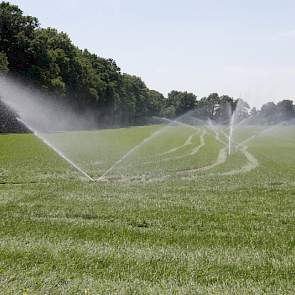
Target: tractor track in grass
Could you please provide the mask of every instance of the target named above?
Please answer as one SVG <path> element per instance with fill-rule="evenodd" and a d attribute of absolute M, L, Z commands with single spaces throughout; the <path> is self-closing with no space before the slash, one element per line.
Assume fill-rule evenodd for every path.
<path fill-rule="evenodd" d="M 196 168 L 189 170 L 178 171 L 179 173 L 192 171 L 199 170 L 199 171 L 204 170 L 208 170 L 214 168 L 214 167 L 222 164 L 227 160 L 227 156 L 226 149 L 227 143 L 226 143 L 220 138 L 220 134 L 219 133 L 215 128 L 211 127 L 209 127 L 204 128 L 201 135 L 200 136 L 200 144 L 191 151 L 191 153 L 184 155 L 176 157 L 172 157 L 164 159 L 158 161 L 167 161 L 180 159 L 197 154 L 200 150 L 202 148 L 206 145 L 205 139 L 205 135 L 209 134 L 206 130 L 207 128 L 210 133 L 211 131 L 214 133 L 216 141 L 224 145 L 224 147 L 220 149 L 218 156 L 215 162 L 209 165 L 198 168 Z M 188 125 L 187 127 L 197 129 L 197 127 Z M 154 163 L 154 161 L 152 162 L 148 162 L 150 163 Z"/>
<path fill-rule="evenodd" d="M 205 127 L 200 135 L 200 144 L 196 147 L 189 153 L 184 155 L 155 160 L 149 162 L 145 162 L 142 164 L 151 164 L 157 162 L 161 162 L 177 160 L 197 154 L 202 147 L 206 146 L 205 136 L 210 132 L 214 134 L 215 140 L 224 146 L 219 150 L 216 160 L 212 163 L 208 165 L 201 167 L 191 169 L 175 171 L 175 175 L 169 173 L 158 173 L 163 175 L 154 176 L 151 174 L 146 174 L 122 177 L 115 177 L 114 179 L 125 182 L 126 181 L 141 181 L 145 182 L 160 181 L 171 179 L 176 176 L 181 176 L 185 179 L 202 177 L 207 176 L 224 176 L 233 175 L 250 172 L 259 166 L 259 162 L 253 154 L 248 151 L 248 147 L 247 143 L 252 140 L 258 136 L 258 134 L 253 135 L 239 143 L 236 144 L 236 149 L 246 158 L 247 162 L 246 164 L 239 168 L 233 169 L 229 171 L 223 172 L 210 173 L 205 175 L 196 175 L 197 172 L 202 172 L 210 170 L 216 167 L 224 164 L 228 159 L 228 143 L 220 137 L 222 135 L 227 138 L 228 136 L 223 130 L 219 130 L 213 127 Z M 178 147 L 173 148 L 166 152 L 160 155 L 170 154 L 182 148 L 191 144 L 192 137 L 196 135 L 196 133 L 189 136 L 185 142 L 185 143 Z M 191 127 L 196 129 L 196 127 L 192 126 Z"/>
<path fill-rule="evenodd" d="M 203 130 L 201 135 L 200 136 L 200 144 L 192 150 L 190 154 L 188 155 L 196 155 L 200 150 L 200 149 L 204 147 L 206 143 L 205 142 L 205 135 L 209 134 L 205 131 L 207 130 Z"/>
<path fill-rule="evenodd" d="M 225 146 L 220 149 L 216 160 L 211 164 L 201 167 L 187 170 L 175 171 L 175 174 L 189 177 L 193 176 L 191 174 L 196 172 L 205 171 L 209 170 L 226 162 L 227 158 L 227 144 L 221 139 L 220 134 L 215 128 L 210 128 L 206 127 L 208 128 L 204 128 L 200 136 L 200 144 L 188 154 L 177 157 L 173 157 L 160 160 L 156 160 L 148 162 L 144 162 L 144 164 L 151 164 L 156 162 L 154 161 L 170 161 L 190 156 L 197 154 L 200 150 L 202 148 L 206 145 L 205 136 L 209 132 L 213 132 L 216 141 Z M 173 177 L 173 175 L 167 173 L 161 176 L 161 175 L 154 177 L 152 175 L 146 174 L 130 176 L 117 176 L 111 177 L 110 181 L 114 180 L 124 181 L 146 181 L 150 182 L 155 181 L 163 181 L 169 179 Z M 186 126 L 192 128 L 197 129 L 197 127 L 193 126 Z M 189 173 L 191 175 L 185 175 Z"/>
<path fill-rule="evenodd" d="M 184 143 L 184 144 L 181 145 L 177 147 L 171 149 L 167 151 L 160 154 L 158 155 L 161 156 L 166 155 L 172 153 L 173 153 L 189 145 L 192 145 L 192 141 L 193 137 L 200 133 L 200 131 L 198 131 L 194 133 L 188 137 Z"/>
<path fill-rule="evenodd" d="M 247 159 L 247 163 L 240 168 L 221 173 L 211 173 L 207 176 L 224 176 L 233 175 L 250 172 L 255 169 L 259 166 L 259 162 L 253 154 L 248 151 L 248 147 L 245 143 L 249 142 L 258 136 L 258 134 L 251 136 L 245 140 L 237 144 L 238 149 L 243 155 Z M 177 175 L 184 175 L 184 179 L 187 173 L 191 175 L 187 175 L 188 179 L 193 176 L 194 179 L 196 176 L 192 174 L 196 172 L 200 172 L 210 170 L 218 166 L 223 164 L 227 161 L 228 157 L 227 148 L 227 143 L 222 140 L 218 131 L 214 128 L 210 128 L 215 134 L 215 139 L 219 142 L 225 146 L 220 149 L 218 156 L 215 162 L 209 165 L 193 169 L 181 171 L 176 172 Z M 228 135 L 222 131 L 222 134 L 227 137 Z M 167 179 L 167 176 L 164 176 L 162 180 Z"/>
<path fill-rule="evenodd" d="M 205 136 L 208 134 L 206 130 L 202 130 L 202 132 L 200 135 L 200 144 L 193 148 L 192 151 L 183 155 L 175 156 L 162 159 L 156 159 L 152 161 L 143 162 L 143 164 L 152 164 L 156 162 L 164 162 L 182 159 L 187 157 L 195 155 L 204 147 L 206 143 L 205 140 Z M 188 145 L 189 144 L 184 145 L 184 143 L 181 147 L 183 148 L 184 147 Z M 174 152 L 178 150 L 180 147 L 179 148 L 175 148 Z M 168 152 L 164 153 L 159 155 L 161 155 L 168 154 Z M 192 135 L 193 136 L 199 133 L 199 132 Z M 170 152 L 172 150 L 171 148 Z M 190 144 L 192 144 L 191 142 Z"/>
<path fill-rule="evenodd" d="M 248 151 L 248 146 L 244 145 L 239 149 L 244 156 L 247 160 L 248 162 L 240 168 L 238 169 L 234 169 L 227 172 L 219 173 L 216 174 L 223 176 L 240 174 L 249 172 L 255 169 L 259 166 L 259 163 L 256 157 Z"/>
<path fill-rule="evenodd" d="M 205 171 L 209 170 L 216 167 L 217 166 L 221 165 L 226 162 L 227 158 L 227 144 L 220 138 L 220 134 L 219 133 L 215 128 L 211 127 L 208 129 L 213 132 L 215 136 L 215 140 L 223 145 L 224 145 L 224 147 L 220 149 L 217 157 L 215 161 L 212 163 L 208 165 L 201 167 L 186 170 L 178 171 L 177 170 L 177 174 L 180 175 L 187 174 L 187 173 L 191 174 L 196 172 Z"/>
<path fill-rule="evenodd" d="M 236 143 L 236 148 L 243 154 L 248 161 L 248 163 L 244 165 L 239 169 L 234 169 L 230 171 L 222 173 L 217 174 L 219 175 L 235 175 L 237 174 L 250 172 L 250 171 L 255 169 L 260 165 L 258 160 L 253 154 L 248 151 L 249 146 L 245 144 L 248 143 L 261 135 L 266 132 L 268 132 L 274 128 L 275 127 L 269 127 L 256 134 L 253 135 L 247 138 L 241 142 L 237 144 Z"/>
<path fill-rule="evenodd" d="M 220 138 L 220 134 L 217 130 L 212 128 L 208 128 L 208 132 L 213 131 L 216 141 L 219 142 L 224 145 L 224 147 L 220 149 L 217 157 L 216 161 L 209 165 L 207 165 L 202 167 L 186 170 L 176 171 L 176 175 L 184 175 L 189 173 L 190 175 L 187 175 L 188 179 L 192 173 L 197 172 L 209 170 L 213 168 L 226 162 L 227 158 L 227 144 Z M 208 133 L 204 128 L 203 131 L 201 135 L 201 142 L 199 146 L 189 154 L 184 156 L 188 156 L 194 155 L 194 151 L 196 154 L 200 149 L 206 145 L 205 138 L 205 134 L 209 134 Z M 150 177 L 149 179 L 147 174 L 143 175 L 142 174 L 142 179 L 144 179 L 148 178 L 148 180 L 149 181 L 163 181 L 171 178 L 174 176 L 167 174 L 167 175 L 151 178 Z M 169 160 L 174 160 L 178 158 L 174 157 L 173 158 L 169 158 Z"/>
<path fill-rule="evenodd" d="M 259 166 L 259 162 L 255 156 L 251 153 L 248 151 L 248 147 L 246 143 L 254 139 L 259 134 L 255 134 L 246 139 L 239 143 L 238 144 L 234 143 L 235 144 L 235 148 L 247 159 L 247 163 L 240 168 L 230 170 L 230 171 L 218 173 L 213 173 L 209 175 L 212 176 L 217 175 L 220 176 L 226 176 L 233 175 L 250 172 L 251 171 L 255 169 Z M 228 136 L 223 130 L 222 132 L 224 136 Z"/>

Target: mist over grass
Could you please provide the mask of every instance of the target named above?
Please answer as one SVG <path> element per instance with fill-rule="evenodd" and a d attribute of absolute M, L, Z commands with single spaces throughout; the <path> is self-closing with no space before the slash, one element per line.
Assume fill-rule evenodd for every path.
<path fill-rule="evenodd" d="M 141 139 L 124 150 L 124 143 L 116 138 L 103 136 L 103 132 L 99 133 L 98 144 L 93 142 L 92 138 L 81 140 L 80 133 L 58 134 L 61 132 L 97 128 L 97 120 L 91 110 L 78 112 L 63 100 L 59 101 L 58 97 L 50 97 L 31 85 L 27 85 L 10 76 L 2 77 L 0 79 L 0 95 L 3 101 L 16 112 L 21 121 L 65 160 L 89 179 L 96 176 L 100 181 L 108 178 L 121 179 L 137 179 L 148 180 L 190 176 L 192 172 L 201 172 L 205 175 L 209 169 L 211 174 L 215 168 L 225 163 L 231 155 L 232 151 L 249 162 L 233 170 L 236 174 L 241 170 L 253 169 L 258 165 L 254 156 L 249 152 L 246 143 L 237 141 L 237 135 L 239 131 L 253 128 L 260 129 L 257 124 L 253 125 L 257 121 L 257 117 L 262 118 L 261 113 L 249 115 L 247 105 L 242 99 L 235 102 L 234 106 L 227 100 L 212 113 L 215 119 L 210 119 L 207 105 L 189 111 L 174 119 L 152 117 L 152 120 L 161 122 L 161 125 L 148 128 L 149 133 L 142 133 Z M 172 155 L 165 155 L 165 149 L 179 137 L 181 133 L 185 134 L 190 129 L 190 134 L 174 151 L 172 146 Z M 208 147 L 216 146 L 215 152 L 215 159 L 206 165 L 204 164 L 211 155 L 211 151 Z M 155 152 L 153 160 L 150 156 L 150 152 L 162 146 L 164 154 L 160 156 Z M 97 158 L 90 162 L 84 160 L 87 156 L 97 153 Z M 274 129 L 276 125 L 270 124 L 265 124 L 266 120 L 262 120 L 265 133 L 269 125 L 273 126 L 270 130 Z M 191 143 L 186 147 L 185 142 L 192 136 Z M 251 134 L 250 139 L 255 139 L 255 135 Z M 196 158 L 197 164 L 192 160 Z M 104 160 L 99 160 L 102 155 Z M 198 136 L 192 135 L 197 132 Z M 106 159 L 113 159 L 107 162 Z"/>
<path fill-rule="evenodd" d="M 26 84 L 19 79 L 14 78 L 11 76 L 0 76 L 0 97 L 2 101 L 15 110 L 19 117 L 19 118 L 39 132 L 54 132 L 70 130 L 74 130 L 93 129 L 98 127 L 98 124 L 92 111 L 90 110 L 76 110 L 71 106 L 70 102 L 66 103 L 65 101 L 57 96 L 51 96 L 40 90 L 30 84 Z"/>

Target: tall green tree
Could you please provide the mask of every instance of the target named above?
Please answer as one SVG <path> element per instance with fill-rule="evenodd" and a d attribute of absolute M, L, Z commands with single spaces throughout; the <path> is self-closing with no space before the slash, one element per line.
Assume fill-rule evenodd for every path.
<path fill-rule="evenodd" d="M 19 73 L 23 73 L 30 68 L 33 62 L 32 57 L 33 59 L 30 44 L 31 46 L 31 41 L 34 37 L 35 30 L 39 25 L 37 18 L 29 16 L 24 16 L 22 11 L 15 5 L 12 5 L 8 2 L 0 2 L 0 51 L 5 53 L 8 59 L 9 63 L 9 69 L 13 72 Z"/>
<path fill-rule="evenodd" d="M 166 102 L 166 107 L 175 110 L 175 116 L 179 116 L 191 110 L 196 106 L 197 98 L 193 93 L 177 91 L 173 90 L 168 95 Z"/>
<path fill-rule="evenodd" d="M 214 120 L 215 114 L 219 107 L 220 99 L 218 93 L 212 93 L 207 97 L 203 97 L 200 101 L 198 105 L 199 108 L 202 108 L 202 112 L 204 116 L 212 120 Z"/>
<path fill-rule="evenodd" d="M 164 107 L 166 102 L 166 98 L 159 92 L 155 90 L 148 90 L 148 101 L 147 99 L 148 105 L 148 115 L 152 116 L 161 114 L 162 110 Z"/>
<path fill-rule="evenodd" d="M 0 52 L 0 73 L 4 73 L 8 72 L 8 60 L 6 54 L 2 52 Z"/>
<path fill-rule="evenodd" d="M 292 100 L 283 100 L 279 102 L 278 102 L 276 106 L 276 111 L 278 118 L 279 121 L 283 121 L 288 120 L 295 117 L 295 114 L 293 102 Z"/>

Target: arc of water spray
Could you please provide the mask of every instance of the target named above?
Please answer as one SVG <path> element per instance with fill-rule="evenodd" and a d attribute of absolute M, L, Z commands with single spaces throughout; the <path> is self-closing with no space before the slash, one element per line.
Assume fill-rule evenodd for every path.
<path fill-rule="evenodd" d="M 29 128 L 37 138 L 38 138 L 45 144 L 49 147 L 74 168 L 83 175 L 89 180 L 93 182 L 96 181 L 72 161 L 68 158 L 59 150 L 47 141 L 46 138 L 39 133 L 26 122 L 19 118 L 16 119 L 19 121 Z"/>
<path fill-rule="evenodd" d="M 235 111 L 234 111 L 231 117 L 230 122 L 230 126 L 228 140 L 228 155 L 231 155 L 232 145 L 233 130 L 234 126 L 235 115 Z"/>
<path fill-rule="evenodd" d="M 118 160 L 108 169 L 98 178 L 98 182 L 99 181 L 103 180 L 106 175 L 107 175 L 114 169 L 123 161 L 134 152 L 143 145 L 149 141 L 161 132 L 162 132 L 163 128 L 160 128 L 160 129 L 153 133 L 148 137 L 146 138 L 141 142 L 132 148 Z"/>
<path fill-rule="evenodd" d="M 168 123 L 172 124 L 176 124 L 182 126 L 191 128 L 195 130 L 199 130 L 198 128 L 192 125 L 185 123 L 182 122 L 177 120 L 178 119 L 173 120 L 166 118 L 162 117 L 158 118 L 162 120 L 162 121 L 166 121 Z"/>
<path fill-rule="evenodd" d="M 139 148 L 145 144 L 156 136 L 163 131 L 163 129 L 172 123 L 176 123 L 174 121 L 170 120 L 167 119 L 166 121 L 170 122 L 168 123 L 170 124 L 166 125 L 150 135 L 150 136 L 144 139 L 143 141 L 136 145 L 132 148 L 118 160 L 108 169 L 98 178 L 98 182 L 99 181 L 103 180 L 106 175 L 107 175 L 123 161 L 134 152 Z M 183 115 L 179 117 L 178 118 L 178 119 L 183 117 L 187 115 L 189 113 L 187 113 Z M 159 119 L 163 119 L 164 121 L 164 118 L 159 118 L 155 116 L 153 118 Z M 186 125 L 187 127 L 187 123 L 182 125 Z M 196 129 L 195 127 L 194 129 Z"/>

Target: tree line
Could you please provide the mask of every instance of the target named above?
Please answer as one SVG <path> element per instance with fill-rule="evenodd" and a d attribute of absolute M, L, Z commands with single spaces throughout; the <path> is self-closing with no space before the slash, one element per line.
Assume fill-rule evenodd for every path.
<path fill-rule="evenodd" d="M 121 70 L 113 59 L 102 58 L 90 52 L 86 49 L 82 50 L 73 44 L 68 35 L 63 32 L 59 32 L 54 28 L 41 28 L 37 17 L 26 16 L 18 6 L 2 1 L 0 5 L 0 73 L 8 73 L 31 83 L 45 92 L 67 103 L 78 113 L 91 110 L 96 114 L 98 124 L 102 122 L 112 125 L 119 124 L 134 124 L 143 123 L 152 116 L 175 118 L 191 110 L 199 110 L 200 116 L 204 119 L 209 119 L 220 123 L 225 122 L 229 112 L 234 112 L 238 101 L 242 106 L 239 110 L 242 117 L 255 117 L 256 122 L 266 120 L 275 123 L 284 118 L 295 118 L 294 107 L 292 100 L 285 100 L 277 104 L 269 103 L 263 106 L 261 110 L 251 109 L 246 102 L 225 95 L 219 96 L 216 92 L 198 100 L 196 95 L 190 92 L 172 90 L 166 97 L 158 91 L 149 89 L 140 77 L 121 72 Z"/>

